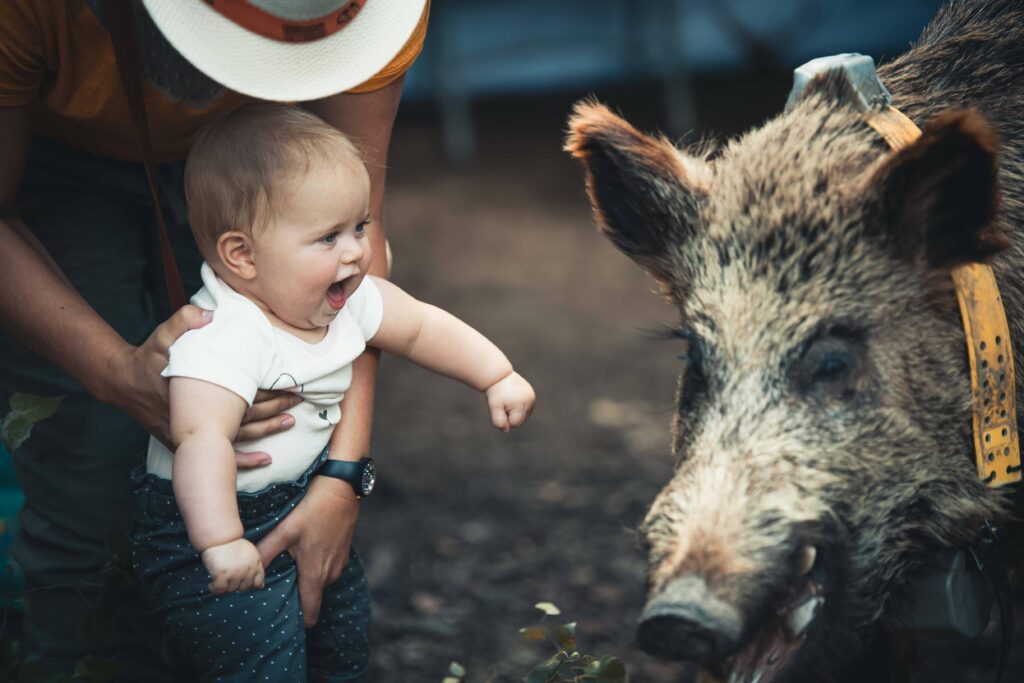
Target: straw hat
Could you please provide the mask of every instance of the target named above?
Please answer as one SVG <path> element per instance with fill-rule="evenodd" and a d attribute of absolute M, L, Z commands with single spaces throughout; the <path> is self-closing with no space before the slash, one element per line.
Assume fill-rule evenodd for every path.
<path fill-rule="evenodd" d="M 143 0 L 146 9 L 169 43 L 201 71 L 228 88 L 263 100 L 298 101 L 321 98 L 347 90 L 370 79 L 394 58 L 412 34 L 424 10 L 426 0 Z"/>

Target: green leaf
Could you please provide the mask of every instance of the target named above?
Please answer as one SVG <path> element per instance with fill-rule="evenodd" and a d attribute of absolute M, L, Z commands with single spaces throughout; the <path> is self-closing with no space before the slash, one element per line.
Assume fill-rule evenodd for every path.
<path fill-rule="evenodd" d="M 29 436 L 34 423 L 26 419 L 21 414 L 14 412 L 10 412 L 4 419 L 2 424 L 0 424 L 0 435 L 4 446 L 9 453 L 18 448 Z"/>
<path fill-rule="evenodd" d="M 552 636 L 555 641 L 563 650 L 572 651 L 577 647 L 577 642 L 575 636 L 577 622 L 572 622 L 555 627 Z"/>
<path fill-rule="evenodd" d="M 26 394 L 16 393 L 10 397 L 11 412 L 6 415 L 0 428 L 0 437 L 6 449 L 10 452 L 19 447 L 29 437 L 33 424 L 54 415 L 64 396 L 52 397 L 45 397 Z"/>
<path fill-rule="evenodd" d="M 451 676 L 445 676 L 440 683 L 462 683 L 463 679 Z"/>
<path fill-rule="evenodd" d="M 565 659 L 564 654 L 558 653 L 543 663 L 533 668 L 523 679 L 523 683 L 550 683 L 557 674 Z"/>
<path fill-rule="evenodd" d="M 590 681 L 597 683 L 628 683 L 628 675 L 624 665 L 619 659 L 613 656 L 604 656 L 588 665 L 585 669 L 581 680 Z"/>
<path fill-rule="evenodd" d="M 566 662 L 575 666 L 582 666 L 585 656 L 577 652 L 567 653 Z"/>
<path fill-rule="evenodd" d="M 449 666 L 449 673 L 453 676 L 461 678 L 465 677 L 466 673 L 466 669 L 459 663 L 455 661 L 452 661 Z"/>
<path fill-rule="evenodd" d="M 64 396 L 48 397 L 18 393 L 13 393 L 10 398 L 10 405 L 13 412 L 19 413 L 32 422 L 38 422 L 51 416 L 55 413 Z"/>
<path fill-rule="evenodd" d="M 529 627 L 519 629 L 519 632 L 524 639 L 531 641 L 542 641 L 547 639 L 547 632 L 546 628 L 539 626 Z"/>
<path fill-rule="evenodd" d="M 557 606 L 550 602 L 540 602 L 535 604 L 535 608 L 539 609 L 549 616 L 555 616 L 561 614 L 560 610 Z"/>

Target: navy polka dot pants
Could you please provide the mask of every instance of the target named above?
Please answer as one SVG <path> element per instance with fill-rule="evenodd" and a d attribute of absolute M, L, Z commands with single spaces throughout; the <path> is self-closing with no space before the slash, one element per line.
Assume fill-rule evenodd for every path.
<path fill-rule="evenodd" d="M 287 553 L 279 555 L 266 570 L 265 589 L 214 595 L 207 590 L 210 577 L 190 543 L 169 482 L 143 473 L 136 473 L 136 497 L 140 512 L 133 535 L 132 561 L 148 606 L 160 615 L 174 652 L 170 654 L 176 665 L 184 665 L 192 679 L 206 681 L 361 681 L 369 665 L 368 631 L 370 618 L 369 590 L 360 559 L 354 549 L 340 579 L 325 589 L 319 620 L 313 628 L 305 630 L 298 594 L 296 564 Z M 238 504 L 247 539 L 257 543 L 302 499 L 311 473 L 322 460 L 325 453 L 298 482 L 274 485 L 255 493 L 238 493 Z"/>

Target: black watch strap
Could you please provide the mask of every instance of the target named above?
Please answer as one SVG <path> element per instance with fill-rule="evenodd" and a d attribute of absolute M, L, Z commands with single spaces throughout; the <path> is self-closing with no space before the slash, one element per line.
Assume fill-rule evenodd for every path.
<path fill-rule="evenodd" d="M 363 466 L 362 461 L 349 461 L 335 460 L 327 459 L 317 471 L 317 474 L 323 475 L 348 481 L 357 481 L 362 472 Z"/>
<path fill-rule="evenodd" d="M 345 481 L 351 485 L 357 497 L 361 498 L 369 494 L 372 490 L 372 481 L 369 490 L 364 490 L 364 473 L 368 467 L 373 467 L 373 460 L 367 456 L 357 461 L 348 461 L 327 459 L 317 470 L 317 474 Z"/>

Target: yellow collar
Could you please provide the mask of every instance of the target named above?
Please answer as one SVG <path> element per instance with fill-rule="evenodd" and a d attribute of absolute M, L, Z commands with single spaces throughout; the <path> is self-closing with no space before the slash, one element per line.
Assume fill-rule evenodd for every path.
<path fill-rule="evenodd" d="M 973 428 L 977 469 L 980 480 L 991 488 L 1021 481 L 1022 477 L 1015 403 L 1015 386 L 1012 345 L 1004 309 L 992 268 L 986 264 L 972 263 L 954 268 L 952 273 L 964 327 L 969 356 L 973 402 Z M 893 150 L 897 150 L 912 143 L 921 135 L 921 131 L 909 118 L 892 106 L 870 112 L 866 117 L 867 123 L 883 137 Z"/>

